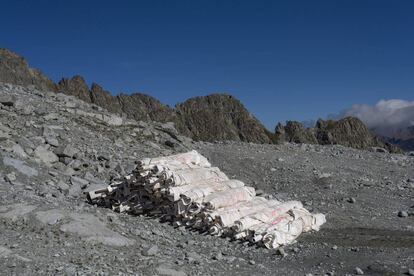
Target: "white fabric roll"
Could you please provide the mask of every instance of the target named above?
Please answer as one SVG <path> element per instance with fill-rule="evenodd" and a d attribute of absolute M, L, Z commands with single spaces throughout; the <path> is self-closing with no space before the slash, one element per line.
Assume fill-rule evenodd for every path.
<path fill-rule="evenodd" d="M 239 232 L 246 230 L 251 227 L 257 224 L 269 222 L 273 219 L 276 218 L 292 209 L 298 208 L 302 208 L 304 206 L 298 201 L 289 201 L 277 205 L 272 207 L 268 207 L 263 209 L 258 212 L 243 218 L 239 220 L 234 223 L 234 231 Z"/>
<path fill-rule="evenodd" d="M 255 195 L 255 189 L 252 187 L 248 187 L 244 186 L 246 187 L 242 187 L 214 193 L 205 198 L 203 204 L 207 210 L 216 210 L 220 208 L 233 205 L 239 202 L 252 200 Z"/>
<path fill-rule="evenodd" d="M 172 171 L 165 171 L 160 175 L 160 179 L 164 180 L 167 185 L 172 186 L 181 186 L 186 185 L 200 181 L 210 179 L 214 181 L 228 180 L 228 177 L 216 167 L 209 168 L 198 168 L 182 170 Z"/>

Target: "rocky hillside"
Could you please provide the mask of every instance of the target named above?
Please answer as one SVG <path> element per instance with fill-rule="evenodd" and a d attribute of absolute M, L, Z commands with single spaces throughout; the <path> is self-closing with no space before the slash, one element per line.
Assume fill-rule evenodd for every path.
<path fill-rule="evenodd" d="M 261 143 L 270 143 L 269 134 L 261 123 L 248 112 L 238 100 L 228 95 L 213 95 L 205 97 L 196 97 L 178 105 L 176 110 L 164 105 L 154 98 L 145 94 L 137 93 L 129 95 L 122 94 L 114 96 L 108 91 L 104 90 L 100 85 L 93 83 L 90 90 L 82 76 L 75 76 L 69 79 L 64 78 L 56 85 L 36 70 L 29 68 L 27 62 L 16 54 L 2 48 L 0 55 L 0 82 L 22 85 L 33 85 L 38 89 L 61 92 L 65 94 L 75 96 L 88 103 L 92 103 L 119 115 L 125 115 L 129 118 L 145 121 L 174 122 L 181 133 L 198 140 L 210 141 L 219 140 L 231 140 Z"/>
<path fill-rule="evenodd" d="M 218 141 L 222 140 L 245 141 L 259 143 L 271 143 L 271 139 L 269 134 L 261 123 L 243 106 L 241 102 L 230 95 L 222 94 L 215 94 L 207 96 L 192 98 L 176 106 L 176 110 L 179 121 L 178 128 L 184 133 L 188 133 L 194 139 L 204 141 Z"/>
<path fill-rule="evenodd" d="M 138 121 L 121 117 L 95 105 L 87 103 L 73 96 L 7 84 L 0 84 L 0 275 L 284 275 L 353 275 L 362 272 L 366 275 L 405 275 L 413 265 L 414 235 L 414 209 L 411 204 L 414 193 L 414 157 L 410 155 L 388 154 L 358 150 L 336 145 L 318 145 L 287 143 L 279 145 L 232 142 L 197 142 L 179 135 L 171 124 Z M 300 200 L 308 209 L 327 214 L 327 222 L 319 232 L 301 235 L 296 243 L 277 250 L 269 250 L 196 232 L 160 221 L 157 217 L 120 214 L 108 209 L 88 204 L 84 192 L 106 186 L 112 180 L 124 175 L 134 169 L 136 160 L 187 151 L 196 149 L 228 175 L 260 190 L 263 196 L 283 200 Z"/>
<path fill-rule="evenodd" d="M 390 152 L 402 152 L 398 147 L 386 142 L 383 142 L 372 134 L 362 121 L 354 117 L 347 117 L 337 121 L 331 120 L 318 120 L 314 128 L 305 128 L 298 122 L 288 121 L 285 126 L 279 123 L 275 130 L 276 136 L 279 142 L 288 142 L 314 144 L 327 145 L 337 144 L 358 149 L 371 149 L 380 148 L 378 150 L 384 149 Z"/>
<path fill-rule="evenodd" d="M 0 49 L 0 82 L 8 83 L 26 86 L 31 85 L 40 90 L 53 91 L 75 96 L 88 103 L 94 104 L 122 117 L 144 121 L 173 122 L 179 133 L 195 140 L 206 141 L 220 141 L 227 140 L 260 143 L 288 142 L 316 144 L 338 144 L 361 149 L 369 149 L 373 147 L 381 147 L 393 152 L 400 150 L 389 143 L 384 143 L 372 136 L 360 120 L 346 118 L 337 122 L 329 121 L 319 121 L 315 128 L 306 129 L 299 123 L 291 121 L 284 126 L 280 124 L 276 127 L 275 134 L 271 133 L 245 108 L 241 102 L 230 95 L 222 94 L 217 94 L 201 97 L 195 97 L 177 105 L 175 109 L 168 107 L 153 97 L 140 93 L 136 93 L 128 95 L 122 94 L 114 96 L 99 85 L 95 83 L 89 88 L 82 76 L 75 76 L 69 79 L 65 78 L 55 84 L 37 70 L 29 68 L 27 63 L 23 58 L 12 52 L 5 49 Z"/>
<path fill-rule="evenodd" d="M 55 91 L 56 87 L 54 83 L 40 72 L 41 71 L 35 69 L 29 68 L 28 64 L 24 58 L 6 49 L 0 48 L 0 82 L 10 83 L 25 86 L 32 85 L 37 88 L 41 90 L 51 91 Z"/>

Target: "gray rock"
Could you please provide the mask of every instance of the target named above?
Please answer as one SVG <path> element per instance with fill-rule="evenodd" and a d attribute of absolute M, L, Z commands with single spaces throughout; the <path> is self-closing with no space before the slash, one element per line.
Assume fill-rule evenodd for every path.
<path fill-rule="evenodd" d="M 62 146 L 55 150 L 56 155 L 59 157 L 68 157 L 73 158 L 75 154 L 79 152 L 79 150 L 72 145 L 71 144 L 67 144 L 69 145 Z"/>
<path fill-rule="evenodd" d="M 45 137 L 46 143 L 52 146 L 57 147 L 59 146 L 59 142 L 57 138 L 55 137 Z"/>
<path fill-rule="evenodd" d="M 56 224 L 57 223 L 62 220 L 65 216 L 62 210 L 52 209 L 52 210 L 36 212 L 36 218 L 41 222 L 45 224 L 52 225 Z"/>
<path fill-rule="evenodd" d="M 364 275 L 364 273 L 362 269 L 358 267 L 355 268 L 355 273 L 358 275 Z"/>
<path fill-rule="evenodd" d="M 287 256 L 287 254 L 284 249 L 283 247 L 279 247 L 276 252 L 276 254 L 281 256 L 283 257 Z"/>
<path fill-rule="evenodd" d="M 75 185 L 81 187 L 79 188 L 84 189 L 88 186 L 89 182 L 90 181 L 80 178 L 81 177 L 72 176 L 70 179 L 71 184 L 75 186 Z"/>
<path fill-rule="evenodd" d="M 12 147 L 12 152 L 18 156 L 22 158 L 27 158 L 27 155 L 23 148 L 18 144 L 14 144 Z"/>
<path fill-rule="evenodd" d="M 61 180 L 59 180 L 59 181 L 56 185 L 61 192 L 67 193 L 70 188 L 70 186 Z"/>
<path fill-rule="evenodd" d="M 38 175 L 38 171 L 35 169 L 26 165 L 25 162 L 24 162 L 20 160 L 7 157 L 4 157 L 3 160 L 4 165 L 13 167 L 14 168 L 21 173 L 29 177 L 37 176 Z"/>
<path fill-rule="evenodd" d="M 147 256 L 153 256 L 157 254 L 158 252 L 158 246 L 156 245 L 154 245 L 150 247 L 142 250 L 141 253 L 142 255 Z"/>
<path fill-rule="evenodd" d="M 6 174 L 4 178 L 5 180 L 6 181 L 10 183 L 12 183 L 17 180 L 15 173 L 13 172 L 11 173 Z"/>
<path fill-rule="evenodd" d="M 25 216 L 30 213 L 37 208 L 35 207 L 37 206 L 20 203 L 16 203 L 18 204 L 14 204 L 6 206 L 0 206 L 0 217 L 15 220 Z"/>
<path fill-rule="evenodd" d="M 355 203 L 356 201 L 356 199 L 352 197 L 350 199 L 349 197 L 347 201 L 350 203 Z"/>
<path fill-rule="evenodd" d="M 0 247 L 0 257 L 6 257 L 12 254 L 13 253 L 12 250 L 9 249 L 5 247 L 1 246 Z"/>
<path fill-rule="evenodd" d="M 7 106 L 11 107 L 15 105 L 16 100 L 14 96 L 10 95 L 1 95 L 0 98 L 0 104 L 4 105 L 2 106 Z"/>
<path fill-rule="evenodd" d="M 163 276 L 184 276 L 188 275 L 183 271 L 181 270 L 177 270 L 169 266 L 165 265 L 161 265 L 155 269 L 158 275 Z"/>
<path fill-rule="evenodd" d="M 398 217 L 404 218 L 408 217 L 408 212 L 406 211 L 399 211 L 398 213 Z"/>
<path fill-rule="evenodd" d="M 58 156 L 51 151 L 49 151 L 46 147 L 42 146 L 38 146 L 35 150 L 34 152 L 34 156 L 42 162 L 47 164 L 51 164 L 59 161 L 59 160 Z"/>
<path fill-rule="evenodd" d="M 96 243 L 100 243 L 111 246 L 118 246 L 122 247 L 127 246 L 134 244 L 134 241 L 126 238 L 116 232 L 111 230 L 102 222 L 96 217 L 90 214 L 71 213 L 69 216 L 72 220 L 72 221 L 68 223 L 61 226 L 60 230 L 64 232 L 71 233 L 77 235 L 82 239 L 88 242 Z"/>

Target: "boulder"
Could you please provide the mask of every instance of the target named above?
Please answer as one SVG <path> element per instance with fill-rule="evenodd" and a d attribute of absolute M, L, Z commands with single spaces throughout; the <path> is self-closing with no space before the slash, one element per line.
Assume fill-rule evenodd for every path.
<path fill-rule="evenodd" d="M 44 163 L 49 164 L 51 164 L 59 161 L 59 159 L 57 155 L 47 149 L 47 148 L 43 146 L 39 146 L 35 149 L 34 154 L 34 156 L 38 159 Z"/>

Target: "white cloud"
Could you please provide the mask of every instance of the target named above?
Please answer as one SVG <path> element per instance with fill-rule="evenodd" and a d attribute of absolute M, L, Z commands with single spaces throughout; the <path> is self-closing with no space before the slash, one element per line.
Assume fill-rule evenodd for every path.
<path fill-rule="evenodd" d="M 392 99 L 390 100 L 381 100 L 373 106 L 362 104 L 357 104 L 346 110 L 341 113 L 340 117 L 352 116 L 357 117 L 363 121 L 370 129 L 373 129 L 376 134 L 385 136 L 401 138 L 405 135 L 406 129 L 409 127 L 414 126 L 414 101 L 408 101 L 397 99 Z"/>

